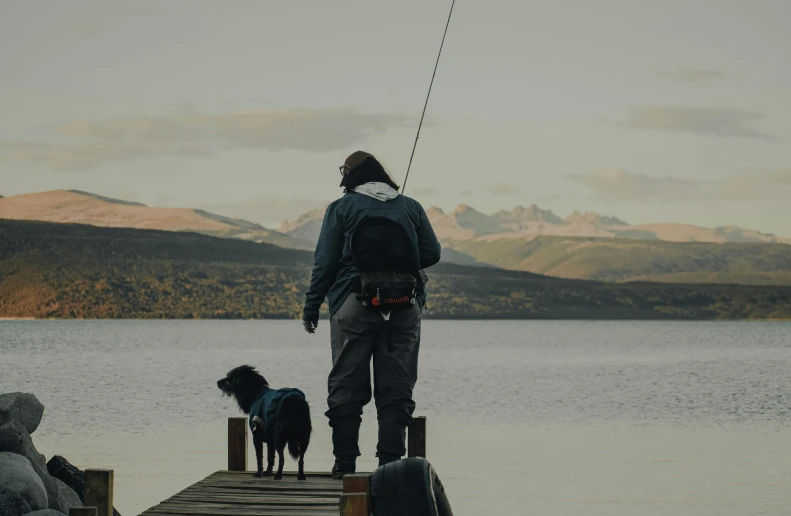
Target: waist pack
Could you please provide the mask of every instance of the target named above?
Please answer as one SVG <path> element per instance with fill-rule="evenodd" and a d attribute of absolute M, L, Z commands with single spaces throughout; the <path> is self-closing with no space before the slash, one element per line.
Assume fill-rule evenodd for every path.
<path fill-rule="evenodd" d="M 385 322 L 385 333 L 388 352 L 393 352 L 393 346 L 392 333 L 390 325 L 390 318 L 393 311 L 405 310 L 413 308 L 417 302 L 416 298 L 417 282 L 413 274 L 396 272 L 360 272 L 360 294 L 356 297 L 368 311 L 379 313 Z"/>
<path fill-rule="evenodd" d="M 360 292 L 357 298 L 367 310 L 386 313 L 399 310 L 411 309 L 417 302 L 416 298 L 417 292 L 417 281 L 411 273 L 391 272 L 360 272 Z"/>

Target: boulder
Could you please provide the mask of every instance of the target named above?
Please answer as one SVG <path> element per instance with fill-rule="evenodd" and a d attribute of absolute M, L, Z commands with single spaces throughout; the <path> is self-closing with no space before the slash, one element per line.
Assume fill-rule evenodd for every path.
<path fill-rule="evenodd" d="M 50 475 L 60 480 L 74 490 L 81 499 L 83 498 L 84 486 L 84 473 L 61 456 L 55 455 L 45 464 Z"/>
<path fill-rule="evenodd" d="M 16 392 L 12 393 L 0 394 L 0 426 L 7 420 L 14 420 L 20 422 L 25 428 L 30 435 L 38 428 L 44 412 L 44 407 L 33 394 Z"/>
<path fill-rule="evenodd" d="M 68 514 L 70 507 L 79 507 L 83 505 L 77 493 L 64 483 L 56 478 L 52 477 L 47 470 L 45 458 L 37 451 L 27 430 L 19 421 L 11 419 L 0 426 L 0 452 L 11 452 L 27 458 L 35 472 L 43 484 L 48 500 L 48 505 L 39 508 L 52 508 Z"/>
<path fill-rule="evenodd" d="M 0 515 L 7 516 L 22 516 L 30 513 L 32 509 L 25 499 L 14 491 L 0 485 Z"/>
<path fill-rule="evenodd" d="M 46 510 L 41 510 L 28 513 L 24 516 L 67 516 L 67 514 L 51 509 L 44 509 Z"/>
<path fill-rule="evenodd" d="M 9 452 L 0 452 L 0 485 L 22 497 L 33 510 L 49 508 L 47 492 L 43 482 L 28 459 L 18 454 Z"/>
<path fill-rule="evenodd" d="M 32 440 L 24 425 L 19 421 L 12 419 L 0 425 L 0 452 L 10 452 L 21 455 L 29 460 L 40 477 L 42 472 L 47 475 L 45 457 L 38 452 L 33 444 Z"/>
<path fill-rule="evenodd" d="M 70 463 L 64 457 L 55 455 L 46 464 L 47 469 L 51 476 L 61 480 L 78 494 L 80 499 L 83 500 L 84 488 L 84 472 Z M 114 507 L 113 512 L 114 516 L 121 516 Z"/>
<path fill-rule="evenodd" d="M 46 475 L 42 480 L 47 493 L 49 503 L 48 508 L 56 510 L 68 514 L 71 507 L 82 507 L 83 503 L 77 493 L 64 483 L 56 478 Z"/>

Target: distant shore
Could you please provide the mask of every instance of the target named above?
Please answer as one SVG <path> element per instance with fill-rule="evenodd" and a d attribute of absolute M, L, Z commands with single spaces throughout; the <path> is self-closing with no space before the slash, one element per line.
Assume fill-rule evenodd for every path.
<path fill-rule="evenodd" d="M 299 319 L 311 278 L 312 255 L 307 252 L 230 239 L 193 234 L 0 220 L 0 232 L 12 253 L 0 256 L 0 317 L 26 317 L 68 319 L 190 319 L 231 320 Z M 425 319 L 481 320 L 791 320 L 791 285 L 763 285 L 635 282 L 617 283 L 557 278 L 521 271 L 440 263 L 431 268 Z"/>
<path fill-rule="evenodd" d="M 676 318 L 666 317 L 571 317 L 567 318 L 553 317 L 493 317 L 489 316 L 471 317 L 453 317 L 443 316 L 437 317 L 425 316 L 422 320 L 433 321 L 529 321 L 533 322 L 548 321 L 565 321 L 569 322 L 580 321 L 590 322 L 601 321 L 635 322 L 639 321 L 662 322 L 791 322 L 790 318 L 755 318 L 727 319 L 707 318 L 693 319 L 680 317 Z M 121 318 L 64 318 L 48 317 L 44 318 L 28 317 L 0 317 L 0 321 L 122 321 L 220 321 L 238 321 L 242 322 L 257 321 L 299 321 L 299 319 L 284 317 L 245 318 L 179 318 L 143 317 Z M 327 318 L 321 318 L 320 321 L 327 323 Z"/>

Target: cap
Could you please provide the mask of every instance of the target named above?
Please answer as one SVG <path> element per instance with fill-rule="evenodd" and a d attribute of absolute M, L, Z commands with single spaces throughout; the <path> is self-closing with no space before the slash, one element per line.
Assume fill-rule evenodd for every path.
<path fill-rule="evenodd" d="M 355 168 L 364 162 L 368 158 L 376 159 L 374 156 L 366 152 L 358 150 L 349 155 L 345 160 L 344 165 L 348 166 L 350 170 Z"/>

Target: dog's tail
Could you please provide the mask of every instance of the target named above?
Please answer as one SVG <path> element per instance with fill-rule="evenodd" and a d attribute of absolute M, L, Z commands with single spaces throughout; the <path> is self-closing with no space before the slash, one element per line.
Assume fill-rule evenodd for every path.
<path fill-rule="evenodd" d="M 294 460 L 296 460 L 307 451 L 312 431 L 309 406 L 306 400 L 301 396 L 295 395 L 291 395 L 284 398 L 280 407 L 278 418 L 288 438 L 287 444 L 289 453 Z"/>

